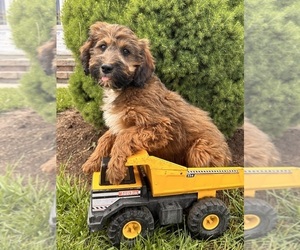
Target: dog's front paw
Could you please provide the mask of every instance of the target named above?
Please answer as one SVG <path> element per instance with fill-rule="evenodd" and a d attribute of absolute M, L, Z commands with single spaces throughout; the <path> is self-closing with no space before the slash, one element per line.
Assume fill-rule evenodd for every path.
<path fill-rule="evenodd" d="M 92 173 L 96 171 L 100 171 L 100 167 L 98 163 L 97 165 L 97 162 L 93 162 L 88 160 L 82 165 L 82 171 L 87 174 L 90 173 Z"/>
<path fill-rule="evenodd" d="M 125 177 L 126 173 L 125 164 L 125 160 L 121 160 L 119 159 L 115 160 L 111 159 L 108 165 L 108 168 L 106 172 L 106 175 L 108 179 L 111 184 L 116 185 L 120 184 Z"/>

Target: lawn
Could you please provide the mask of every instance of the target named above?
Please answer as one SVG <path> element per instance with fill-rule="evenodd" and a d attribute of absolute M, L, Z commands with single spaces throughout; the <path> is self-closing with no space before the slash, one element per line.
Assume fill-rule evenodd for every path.
<path fill-rule="evenodd" d="M 1 88 L 0 93 L 0 112 L 10 111 L 11 110 L 25 107 L 26 106 L 25 103 L 24 98 L 22 94 L 18 88 Z"/>
<path fill-rule="evenodd" d="M 42 183 L 37 179 L 28 179 L 24 180 L 24 177 L 14 174 L 12 167 L 7 167 L 6 175 L 0 175 L 0 241 L 0 249 L 5 250 L 23 249 L 38 250 L 46 250 L 55 249 L 55 235 L 51 232 L 50 227 L 48 222 L 49 218 L 49 214 L 53 198 L 52 192 L 50 192 L 47 183 Z"/>
<path fill-rule="evenodd" d="M 277 222 L 277 227 L 267 235 L 264 237 L 259 238 L 250 240 L 246 240 L 245 245 L 245 250 L 256 249 L 254 250 L 279 249 L 296 250 L 300 249 L 300 189 L 288 189 L 284 190 L 268 191 L 264 198 L 264 199 L 270 203 L 275 203 L 274 207 L 277 212 L 278 221 Z"/>
<path fill-rule="evenodd" d="M 0 112 L 4 112 L 20 108 L 23 108 L 27 106 L 23 95 L 19 88 L 1 88 L 0 93 Z M 72 98 L 69 92 L 69 88 L 57 88 L 56 94 L 57 96 L 56 98 L 57 112 L 61 112 L 69 108 L 73 107 Z"/>

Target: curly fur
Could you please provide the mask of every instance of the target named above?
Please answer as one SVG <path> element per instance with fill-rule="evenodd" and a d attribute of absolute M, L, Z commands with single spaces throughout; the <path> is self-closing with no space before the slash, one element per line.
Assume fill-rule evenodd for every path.
<path fill-rule="evenodd" d="M 99 140 L 95 150 L 83 166 L 83 172 L 90 172 L 99 170 L 101 158 L 105 156 L 111 157 L 108 167 L 107 175 L 110 182 L 114 184 L 120 183 L 125 176 L 125 164 L 127 157 L 142 149 L 147 150 L 149 154 L 174 162 L 191 167 L 200 166 L 225 166 L 231 161 L 231 154 L 223 135 L 213 123 L 208 113 L 189 104 L 178 94 L 168 90 L 154 73 L 154 61 L 149 49 L 147 40 L 138 38 L 129 28 L 120 25 L 97 22 L 90 27 L 90 37 L 80 49 L 82 64 L 86 73 L 91 74 L 94 78 L 104 89 L 103 105 L 104 119 L 109 129 Z"/>
<path fill-rule="evenodd" d="M 280 163 L 281 159 L 280 155 L 278 151 L 267 134 L 262 131 L 256 126 L 251 123 L 248 119 L 246 119 L 243 127 L 244 131 L 244 165 L 247 167 L 264 167 L 273 166 Z"/>

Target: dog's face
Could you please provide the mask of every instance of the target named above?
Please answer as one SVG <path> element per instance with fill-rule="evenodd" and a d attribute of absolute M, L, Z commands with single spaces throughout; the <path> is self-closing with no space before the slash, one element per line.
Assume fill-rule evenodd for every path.
<path fill-rule="evenodd" d="M 110 24 L 102 22 L 97 22 L 90 27 L 90 34 L 88 39 L 80 49 L 81 56 L 80 57 L 86 74 L 91 74 L 92 76 L 102 87 L 116 89 L 123 89 L 129 86 L 133 86 L 140 87 L 144 85 L 146 81 L 152 74 L 154 70 L 154 61 L 149 49 L 147 40 L 143 39 L 138 39 L 134 33 L 128 28 L 124 26 L 114 24 Z"/>

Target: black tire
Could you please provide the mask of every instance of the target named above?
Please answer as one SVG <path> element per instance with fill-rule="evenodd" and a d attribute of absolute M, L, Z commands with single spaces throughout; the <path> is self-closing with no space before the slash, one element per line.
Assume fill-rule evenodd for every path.
<path fill-rule="evenodd" d="M 273 207 L 270 204 L 263 200 L 255 198 L 245 198 L 244 205 L 244 233 L 245 239 L 251 239 L 260 237 L 265 235 L 269 232 L 276 226 L 277 222 L 277 214 Z"/>
<path fill-rule="evenodd" d="M 228 226 L 230 214 L 226 206 L 220 199 L 214 198 L 204 198 L 195 203 L 191 209 L 188 215 L 187 222 L 188 227 L 191 233 L 194 237 L 202 239 L 215 238 L 223 234 Z"/>
<path fill-rule="evenodd" d="M 149 233 L 151 233 L 154 229 L 154 221 L 153 217 L 151 213 L 147 207 L 142 207 L 138 208 L 129 208 L 125 209 L 120 213 L 115 216 L 110 223 L 107 230 L 108 237 L 114 246 L 119 246 L 121 242 L 127 242 L 127 244 L 132 245 L 139 235 L 140 236 L 145 237 Z"/>

